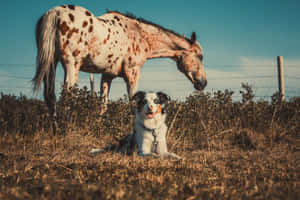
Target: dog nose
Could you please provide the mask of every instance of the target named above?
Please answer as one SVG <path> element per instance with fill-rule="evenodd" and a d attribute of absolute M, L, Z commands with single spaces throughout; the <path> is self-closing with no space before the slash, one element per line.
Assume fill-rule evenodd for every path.
<path fill-rule="evenodd" d="M 148 111 L 152 111 L 151 112 L 153 111 L 153 106 L 152 105 L 148 105 Z"/>

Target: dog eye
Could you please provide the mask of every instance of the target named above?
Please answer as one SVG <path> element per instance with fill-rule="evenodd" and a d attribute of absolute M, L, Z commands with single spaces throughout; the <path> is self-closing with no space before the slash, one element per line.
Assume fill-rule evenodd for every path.
<path fill-rule="evenodd" d="M 156 104 L 160 104 L 160 100 L 158 99 L 154 99 L 154 103 Z"/>

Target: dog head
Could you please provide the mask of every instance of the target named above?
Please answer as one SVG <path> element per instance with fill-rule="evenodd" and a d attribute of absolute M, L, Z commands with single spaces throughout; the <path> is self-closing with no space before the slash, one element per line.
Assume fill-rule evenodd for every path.
<path fill-rule="evenodd" d="M 137 106 L 137 110 L 138 114 L 142 115 L 145 119 L 150 119 L 155 118 L 155 116 L 160 114 L 164 114 L 164 111 L 166 103 L 170 100 L 170 97 L 164 93 L 162 92 L 156 92 L 158 93 L 153 92 L 149 92 L 147 93 L 142 91 L 138 91 L 133 97 L 133 98 L 136 102 Z"/>

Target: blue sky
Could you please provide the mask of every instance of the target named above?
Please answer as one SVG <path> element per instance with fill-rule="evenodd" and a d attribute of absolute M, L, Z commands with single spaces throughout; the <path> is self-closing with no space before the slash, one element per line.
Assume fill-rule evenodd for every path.
<path fill-rule="evenodd" d="M 22 92 L 31 97 L 29 79 L 33 76 L 35 69 L 34 65 L 36 53 L 34 34 L 35 25 L 39 17 L 45 12 L 56 5 L 67 4 L 80 5 L 88 9 L 96 15 L 103 15 L 106 9 L 130 12 L 136 15 L 188 36 L 194 31 L 197 33 L 198 39 L 204 50 L 205 67 L 208 77 L 208 84 L 207 91 L 222 89 L 226 88 L 235 90 L 240 87 L 240 82 L 248 82 L 253 85 L 260 96 L 267 96 L 276 90 L 276 56 L 280 55 L 284 57 L 285 64 L 286 86 L 291 89 L 288 95 L 300 95 L 300 28 L 299 24 L 300 16 L 300 0 L 212 0 L 208 1 L 196 0 L 185 1 L 169 0 L 154 0 L 150 1 L 132 0 L 113 0 L 109 1 L 93 0 L 68 1 L 62 0 L 26 0 L 11 0 L 3 2 L 0 8 L 0 92 L 18 94 Z M 192 85 L 177 71 L 175 63 L 167 59 L 150 60 L 144 66 L 139 89 L 150 90 L 164 90 L 176 98 L 181 98 L 193 91 Z M 112 97 L 122 97 L 125 93 L 125 85 L 122 81 L 117 79 L 112 85 Z M 83 85 L 88 84 L 88 75 L 82 72 L 79 84 Z M 62 78 L 62 71 L 60 68 L 57 73 L 58 78 L 57 85 L 61 84 Z M 257 75 L 270 76 L 265 79 L 258 79 Z M 97 85 L 100 81 L 97 75 Z M 160 81 L 166 79 L 172 81 Z"/>

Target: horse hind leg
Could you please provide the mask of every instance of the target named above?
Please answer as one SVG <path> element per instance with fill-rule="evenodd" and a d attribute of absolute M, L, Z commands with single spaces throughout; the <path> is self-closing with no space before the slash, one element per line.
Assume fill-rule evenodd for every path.
<path fill-rule="evenodd" d="M 55 86 L 55 82 L 56 68 L 57 62 L 56 62 L 52 64 L 51 69 L 49 72 L 48 76 L 45 76 L 44 79 L 44 98 L 49 111 L 50 116 L 52 123 L 53 132 L 55 135 L 58 127 L 57 123 L 56 104 Z"/>

